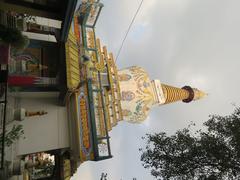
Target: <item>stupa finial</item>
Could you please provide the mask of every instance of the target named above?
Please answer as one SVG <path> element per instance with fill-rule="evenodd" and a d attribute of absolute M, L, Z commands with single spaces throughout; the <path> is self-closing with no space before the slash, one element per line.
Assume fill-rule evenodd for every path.
<path fill-rule="evenodd" d="M 194 93 L 194 99 L 192 100 L 198 100 L 203 98 L 207 96 L 208 94 L 203 91 L 200 90 L 196 88 L 193 89 Z"/>

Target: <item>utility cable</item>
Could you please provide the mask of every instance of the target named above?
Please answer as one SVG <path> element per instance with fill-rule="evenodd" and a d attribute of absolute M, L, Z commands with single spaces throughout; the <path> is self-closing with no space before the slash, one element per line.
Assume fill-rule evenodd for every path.
<path fill-rule="evenodd" d="M 140 10 L 144 0 L 141 0 L 141 1 L 138 7 L 136 12 L 135 13 L 129 26 L 123 39 L 120 47 L 117 54 L 115 62 L 116 63 L 123 47 L 124 45 L 124 43 L 128 35 L 128 33 L 129 33 L 132 26 L 136 18 L 136 17 Z"/>

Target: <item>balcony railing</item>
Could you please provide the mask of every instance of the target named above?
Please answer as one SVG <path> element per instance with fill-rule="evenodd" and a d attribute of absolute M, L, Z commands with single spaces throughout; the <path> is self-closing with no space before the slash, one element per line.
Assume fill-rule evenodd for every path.
<path fill-rule="evenodd" d="M 101 76 L 100 70 L 92 72 L 92 76 L 95 76 L 95 78 L 88 77 L 87 84 L 88 90 L 89 108 L 91 120 L 91 126 L 93 141 L 95 160 L 101 160 L 111 158 L 110 139 L 108 132 L 107 123 L 106 104 L 104 94 L 103 80 Z M 103 6 L 99 1 L 90 1 L 84 5 L 80 9 L 80 16 L 82 20 L 81 22 L 82 28 L 83 43 L 84 49 L 88 52 L 91 57 L 90 61 L 94 62 L 105 67 L 103 61 L 102 64 L 100 59 L 96 40 L 95 31 L 94 29 L 98 18 L 100 13 Z M 82 13 L 82 18 L 81 16 Z"/>

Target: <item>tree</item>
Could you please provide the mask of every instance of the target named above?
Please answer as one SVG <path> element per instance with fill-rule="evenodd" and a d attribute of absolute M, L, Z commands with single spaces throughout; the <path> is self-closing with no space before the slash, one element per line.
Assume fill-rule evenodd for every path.
<path fill-rule="evenodd" d="M 186 128 L 179 130 L 173 135 L 170 136 L 163 132 L 152 134 L 147 134 L 144 138 L 146 141 L 146 147 L 139 150 L 142 152 L 141 159 L 145 168 L 151 169 L 151 174 L 159 179 L 189 180 L 194 179 L 204 180 L 235 179 L 240 179 L 240 108 L 235 108 L 234 112 L 230 115 L 226 116 L 214 115 L 209 116 L 209 120 L 204 123 L 205 130 L 199 130 L 194 133 L 191 133 L 191 125 Z"/>
<path fill-rule="evenodd" d="M 17 50 L 21 51 L 27 47 L 29 43 L 29 38 L 28 40 L 27 36 L 22 35 L 21 31 L 15 28 L 10 28 L 3 25 L 0 25 L 0 43 L 9 44 Z"/>
<path fill-rule="evenodd" d="M 107 173 L 102 173 L 101 176 L 100 180 L 107 180 Z"/>

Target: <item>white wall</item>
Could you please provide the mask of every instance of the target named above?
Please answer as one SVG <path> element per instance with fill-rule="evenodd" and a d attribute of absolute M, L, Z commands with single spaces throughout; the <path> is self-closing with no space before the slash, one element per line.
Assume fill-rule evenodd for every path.
<path fill-rule="evenodd" d="M 20 155 L 32 153 L 37 152 L 50 150 L 62 148 L 69 147 L 69 139 L 67 113 L 66 107 L 62 107 L 57 104 L 57 97 L 49 97 L 46 92 L 46 96 L 42 95 L 41 94 L 41 98 L 35 98 L 32 94 L 28 96 L 21 97 L 19 105 L 24 108 L 28 111 L 44 111 L 48 112 L 48 114 L 41 116 L 28 117 L 22 122 L 24 130 L 24 135 L 25 139 L 20 139 L 18 143 L 18 147 L 17 154 Z M 38 97 L 36 93 L 36 97 Z"/>

